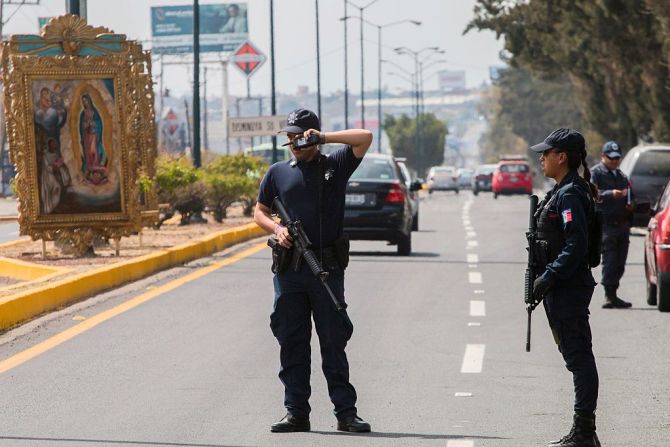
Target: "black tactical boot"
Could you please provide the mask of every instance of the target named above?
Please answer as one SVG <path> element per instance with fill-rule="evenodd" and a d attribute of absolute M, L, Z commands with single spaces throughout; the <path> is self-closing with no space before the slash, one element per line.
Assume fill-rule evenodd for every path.
<path fill-rule="evenodd" d="M 559 441 L 555 441 L 549 444 L 548 447 L 600 447 L 601 445 L 596 433 L 595 418 L 595 414 L 581 415 L 576 413 L 574 416 L 574 420 L 573 425 L 569 433 Z"/>
<path fill-rule="evenodd" d="M 271 428 L 271 432 L 279 432 L 283 433 L 288 432 L 305 432 L 310 431 L 310 423 L 309 418 L 305 417 L 297 417 L 287 413 L 283 419 L 276 423 L 272 424 Z"/>
<path fill-rule="evenodd" d="M 370 432 L 371 428 L 370 424 L 366 422 L 362 419 L 356 415 L 350 416 L 338 421 L 337 426 L 337 431 L 342 431 L 358 433 Z"/>
<path fill-rule="evenodd" d="M 625 301 L 618 297 L 616 293 L 616 289 L 608 287 L 605 290 L 606 299 L 604 304 L 601 307 L 606 309 L 613 308 L 629 308 L 633 305 L 629 302 Z"/>

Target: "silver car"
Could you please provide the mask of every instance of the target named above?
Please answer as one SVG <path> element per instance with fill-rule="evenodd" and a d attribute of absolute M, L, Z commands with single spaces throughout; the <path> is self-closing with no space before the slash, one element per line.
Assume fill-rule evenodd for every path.
<path fill-rule="evenodd" d="M 435 191 L 452 191 L 459 192 L 459 174 L 455 167 L 435 166 L 437 167 L 431 167 L 428 174 L 428 189 L 430 195 Z"/>

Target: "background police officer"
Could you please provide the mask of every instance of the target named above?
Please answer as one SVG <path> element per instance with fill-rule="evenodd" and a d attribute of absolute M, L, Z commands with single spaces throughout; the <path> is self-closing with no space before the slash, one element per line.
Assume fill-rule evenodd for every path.
<path fill-rule="evenodd" d="M 540 160 L 545 176 L 555 179 L 556 184 L 539 205 L 537 215 L 537 262 L 546 269 L 536 280 L 534 286 L 534 297 L 537 302 L 543 299 L 550 326 L 569 371 L 573 374 L 575 397 L 573 426 L 569 434 L 559 441 L 551 443 L 551 447 L 594 447 L 600 445 L 595 430 L 595 414 L 599 385 L 597 369 L 593 353 L 588 307 L 596 284 L 590 271 L 588 247 L 588 229 L 589 215 L 594 212 L 593 191 L 589 182 L 590 175 L 586 162 L 585 140 L 580 133 L 572 129 L 560 128 L 551 133 L 544 142 L 533 146 L 532 150 L 541 154 Z M 577 170 L 581 165 L 584 169 L 584 178 L 579 177 Z"/>
<path fill-rule="evenodd" d="M 601 162 L 592 168 L 591 175 L 592 181 L 598 188 L 600 197 L 597 206 L 602 214 L 602 274 L 601 283 L 605 290 L 605 301 L 602 308 L 630 308 L 632 303 L 622 300 L 617 294 L 617 290 L 624 272 L 629 248 L 629 234 L 632 221 L 633 199 L 633 194 L 627 177 L 619 168 L 622 155 L 619 145 L 613 141 L 609 141 L 602 147 Z"/>
<path fill-rule="evenodd" d="M 298 109 L 288 115 L 288 126 L 281 131 L 286 132 L 294 159 L 272 165 L 262 181 L 254 216 L 256 223 L 268 232 L 273 233 L 284 248 L 291 248 L 292 240 L 287 229 L 270 218 L 274 197 L 279 197 L 291 218 L 301 221 L 317 255 L 330 273 L 328 284 L 344 305 L 344 266 L 332 260 L 333 246 L 342 240 L 346 184 L 349 178 L 360 163 L 372 141 L 372 134 L 368 130 L 354 129 L 325 133 L 320 131 L 319 118 L 310 110 Z M 345 310 L 338 311 L 320 282 L 304 262 L 296 269 L 292 268 L 274 275 L 275 300 L 271 320 L 271 328 L 280 345 L 280 367 L 279 377 L 285 387 L 284 402 L 287 412 L 284 418 L 270 427 L 273 432 L 310 431 L 310 367 L 312 321 L 313 317 L 319 339 L 323 370 L 340 431 L 370 432 L 370 425 L 356 415 L 356 392 L 349 380 L 349 369 L 345 347 L 352 334 L 353 326 Z M 315 145 L 301 150 L 295 148 L 297 138 L 307 137 L 317 135 L 321 143 L 342 143 L 344 147 L 324 157 Z"/>

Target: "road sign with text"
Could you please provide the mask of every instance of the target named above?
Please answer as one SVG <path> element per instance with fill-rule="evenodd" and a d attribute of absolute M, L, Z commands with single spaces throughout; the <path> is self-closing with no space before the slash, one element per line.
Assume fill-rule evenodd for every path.
<path fill-rule="evenodd" d="M 261 136 L 272 136 L 277 134 L 281 129 L 287 125 L 287 121 L 285 116 L 258 116 L 254 117 L 246 117 L 230 118 L 228 121 L 228 136 L 232 138 L 252 137 Z"/>

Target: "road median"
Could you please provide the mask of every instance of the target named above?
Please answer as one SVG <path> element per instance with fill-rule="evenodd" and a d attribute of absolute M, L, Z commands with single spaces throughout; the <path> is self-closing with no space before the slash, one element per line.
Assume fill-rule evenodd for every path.
<path fill-rule="evenodd" d="M 21 324 L 42 314 L 90 297 L 98 293 L 147 277 L 160 271 L 180 265 L 207 256 L 236 244 L 264 235 L 266 233 L 253 222 L 245 225 L 216 232 L 192 242 L 185 243 L 128 260 L 115 263 L 43 285 L 0 298 L 0 332 Z"/>

